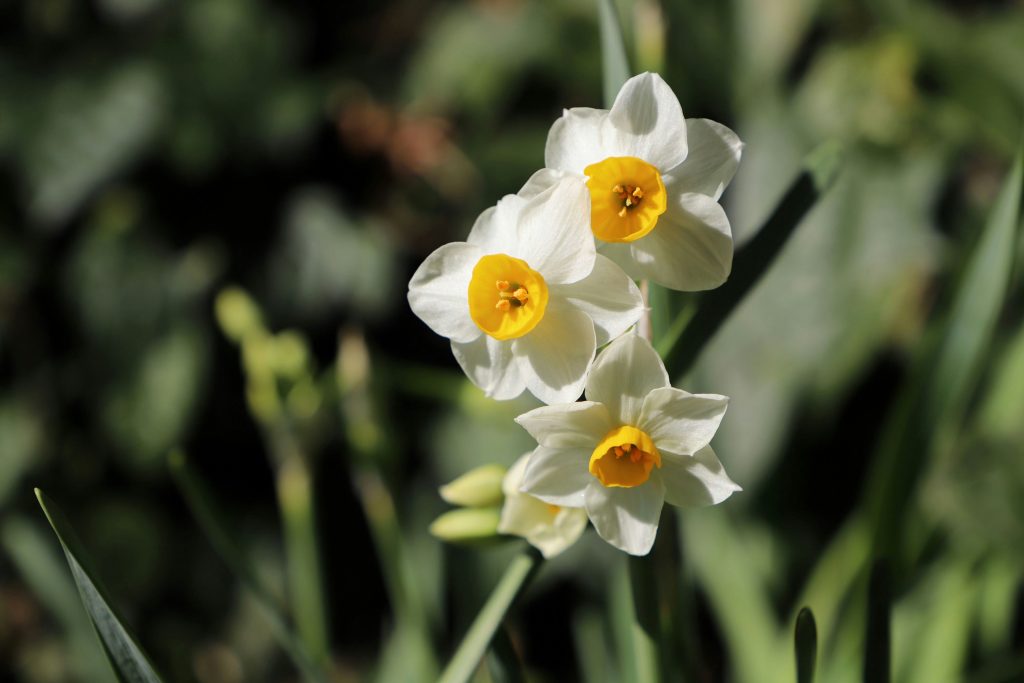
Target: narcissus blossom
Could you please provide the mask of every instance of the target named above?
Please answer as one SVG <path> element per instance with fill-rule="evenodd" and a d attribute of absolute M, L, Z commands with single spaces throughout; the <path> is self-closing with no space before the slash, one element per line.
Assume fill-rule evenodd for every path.
<path fill-rule="evenodd" d="M 593 234 L 601 243 L 600 252 L 612 258 L 636 279 L 646 278 L 672 289 L 690 291 L 712 289 L 724 283 L 731 270 L 733 246 L 730 224 L 718 200 L 737 169 L 743 144 L 729 128 L 707 119 L 684 119 L 680 104 L 668 85 L 656 74 L 643 73 L 626 81 L 610 110 L 579 108 L 568 109 L 551 127 L 545 150 L 545 169 L 533 176 L 524 191 L 539 191 L 567 173 L 585 176 L 591 195 L 590 217 Z"/>
<path fill-rule="evenodd" d="M 596 253 L 588 221 L 589 192 L 581 179 L 567 176 L 528 196 L 508 195 L 479 217 L 466 242 L 450 243 L 436 250 L 423 263 L 409 282 L 408 298 L 413 311 L 436 332 L 450 339 L 454 356 L 471 381 L 496 400 L 512 399 L 527 389 L 544 403 L 568 402 L 580 396 L 597 347 L 613 339 L 638 321 L 643 311 L 642 297 L 634 282 L 609 259 Z"/>
<path fill-rule="evenodd" d="M 502 486 L 505 498 L 498 527 L 499 532 L 523 537 L 532 545 L 539 549 L 545 558 L 550 558 L 562 552 L 578 540 L 587 526 L 587 513 L 581 508 L 569 508 L 544 502 L 520 490 L 530 453 L 519 458 L 506 474 Z"/>
<path fill-rule="evenodd" d="M 539 443 L 531 455 L 521 490 L 554 506 L 583 507 L 600 536 L 610 544 L 633 555 L 643 555 L 651 551 L 664 502 L 683 507 L 717 504 L 741 488 L 728 477 L 709 443 L 725 414 L 728 398 L 712 394 L 691 394 L 672 387 L 661 358 L 646 340 L 629 333 L 610 344 L 597 359 L 586 384 L 586 401 L 542 407 L 519 416 L 517 420 Z"/>

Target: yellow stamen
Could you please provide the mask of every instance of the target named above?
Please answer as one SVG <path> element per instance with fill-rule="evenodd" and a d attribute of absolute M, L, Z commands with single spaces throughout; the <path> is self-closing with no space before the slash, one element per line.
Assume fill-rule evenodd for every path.
<path fill-rule="evenodd" d="M 507 312 L 511 307 L 510 301 L 507 299 L 501 299 L 495 304 L 495 308 L 503 312 Z"/>
<path fill-rule="evenodd" d="M 514 291 L 513 296 L 522 303 L 525 303 L 528 299 L 528 291 L 524 288 L 520 287 Z"/>
<path fill-rule="evenodd" d="M 500 291 L 505 291 L 509 289 L 510 283 L 506 280 L 498 280 L 496 283 L 496 288 Z"/>

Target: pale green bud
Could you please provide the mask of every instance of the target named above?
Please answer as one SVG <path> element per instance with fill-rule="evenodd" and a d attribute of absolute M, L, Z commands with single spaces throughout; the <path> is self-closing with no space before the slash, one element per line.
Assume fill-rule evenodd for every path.
<path fill-rule="evenodd" d="M 498 534 L 497 529 L 500 517 L 500 509 L 495 507 L 489 508 L 463 508 L 449 511 L 439 516 L 429 527 L 430 533 L 441 540 L 458 543 L 471 543 L 483 541 L 495 538 Z"/>
<path fill-rule="evenodd" d="M 249 295 L 242 289 L 236 286 L 231 286 L 222 290 L 217 296 L 215 302 L 215 314 L 219 325 L 226 336 L 236 343 L 240 343 L 245 336 L 262 329 L 262 317 L 258 308 Z"/>
<path fill-rule="evenodd" d="M 440 487 L 439 492 L 442 498 L 450 504 L 467 507 L 487 507 L 501 504 L 503 500 L 502 483 L 507 471 L 505 467 L 495 464 L 489 464 L 472 469 L 446 485 Z"/>
<path fill-rule="evenodd" d="M 272 337 L 271 360 L 276 374 L 287 379 L 296 379 L 306 372 L 309 359 L 308 345 L 305 339 L 299 332 L 292 330 L 286 330 Z"/>

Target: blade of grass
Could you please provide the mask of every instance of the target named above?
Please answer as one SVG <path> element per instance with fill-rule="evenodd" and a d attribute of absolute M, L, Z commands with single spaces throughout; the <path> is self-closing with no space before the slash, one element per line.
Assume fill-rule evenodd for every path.
<path fill-rule="evenodd" d="M 80 680 L 104 682 L 117 680 L 108 662 L 96 646 L 95 633 L 88 615 L 83 611 L 77 590 L 45 530 L 21 517 L 14 516 L 4 521 L 0 531 L 0 542 L 15 568 L 32 591 L 61 624 L 68 640 L 71 669 Z"/>
<path fill-rule="evenodd" d="M 809 607 L 803 607 L 798 614 L 795 625 L 795 651 L 796 659 L 797 683 L 813 683 L 814 679 L 817 654 L 817 631 L 814 616 Z"/>
<path fill-rule="evenodd" d="M 611 108 L 618 91 L 630 76 L 629 62 L 626 53 L 621 25 L 616 9 L 612 0 L 597 0 L 599 17 L 603 74 L 603 84 L 605 107 Z"/>
<path fill-rule="evenodd" d="M 470 679 L 479 664 L 510 607 L 540 565 L 541 557 L 538 551 L 528 546 L 512 560 L 504 574 L 478 614 L 440 678 L 438 683 L 464 683 Z"/>
<path fill-rule="evenodd" d="M 679 377 L 687 372 L 705 345 L 768 269 L 804 217 L 833 183 L 841 167 L 842 151 L 836 143 L 825 143 L 808 155 L 803 172 L 797 177 L 766 222 L 755 235 L 735 256 L 730 277 L 724 285 L 703 295 L 697 309 L 674 345 L 664 351 L 664 359 L 671 378 Z M 679 315 L 690 316 L 690 312 L 685 308 Z M 668 329 L 675 329 L 678 323 L 673 323 Z"/>
<path fill-rule="evenodd" d="M 237 542 L 216 503 L 214 497 L 205 484 L 190 465 L 184 453 L 175 450 L 169 457 L 170 471 L 192 514 L 214 549 L 243 585 L 255 598 L 275 638 L 307 681 L 318 682 L 326 680 L 326 675 L 316 664 L 290 626 L 284 603 L 262 582 L 245 552 Z"/>
<path fill-rule="evenodd" d="M 119 680 L 125 683 L 157 683 L 161 680 L 150 661 L 115 610 L 106 592 L 89 566 L 88 560 L 66 518 L 56 505 L 39 490 L 35 489 L 38 501 L 60 542 L 84 606 L 100 639 L 103 648 Z"/>
<path fill-rule="evenodd" d="M 920 356 L 883 432 L 866 490 L 866 503 L 869 513 L 876 556 L 899 557 L 905 512 L 929 456 L 958 426 L 965 406 L 979 378 L 992 343 L 997 320 L 1009 290 L 1021 217 L 1021 193 L 1024 188 L 1024 151 L 1022 147 L 1002 188 L 979 241 L 971 256 L 954 297 L 948 318 L 933 334 Z"/>

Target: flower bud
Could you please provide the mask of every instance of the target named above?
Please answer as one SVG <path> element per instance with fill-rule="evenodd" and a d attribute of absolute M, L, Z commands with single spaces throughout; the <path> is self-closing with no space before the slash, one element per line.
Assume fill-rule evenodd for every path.
<path fill-rule="evenodd" d="M 478 508 L 500 505 L 503 499 L 502 482 L 507 470 L 502 466 L 495 464 L 489 464 L 472 469 L 439 489 L 440 496 L 449 503 L 465 507 Z"/>
<path fill-rule="evenodd" d="M 501 511 L 497 508 L 463 508 L 449 511 L 436 518 L 429 528 L 431 534 L 444 541 L 456 543 L 475 543 L 498 538 L 497 529 Z"/>

